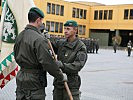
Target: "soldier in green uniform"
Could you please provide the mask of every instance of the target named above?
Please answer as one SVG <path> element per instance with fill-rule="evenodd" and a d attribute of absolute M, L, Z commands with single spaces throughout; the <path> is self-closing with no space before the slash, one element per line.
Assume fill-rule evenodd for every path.
<path fill-rule="evenodd" d="M 42 23 L 44 16 L 43 12 L 38 8 L 36 7 L 32 7 L 34 8 L 31 8 L 28 14 L 28 17 L 29 23 L 26 27 L 19 35 L 16 40 L 14 47 L 14 56 L 16 61 L 20 67 L 20 71 L 18 73 L 16 77 L 16 82 L 17 86 L 16 93 L 16 100 L 45 100 L 45 87 L 47 86 L 46 71 L 50 72 L 48 73 L 50 74 L 56 78 L 61 81 L 66 80 L 66 76 L 60 71 L 56 63 L 52 57 L 50 53 L 49 48 L 47 43 L 47 39 L 43 37 L 39 31 L 39 28 Z"/>
<path fill-rule="evenodd" d="M 114 53 L 116 53 L 117 47 L 118 46 L 117 39 L 115 38 L 111 39 L 113 40 L 113 45 Z"/>
<path fill-rule="evenodd" d="M 58 61 L 56 61 L 57 65 L 62 69 L 63 73 L 65 73 L 67 74 L 68 82 L 67 82 L 71 92 L 74 100 L 80 100 L 80 90 L 81 80 L 79 74 L 78 74 L 84 66 L 86 62 L 87 58 L 87 52 L 85 44 L 77 37 L 76 37 L 78 29 L 78 23 L 72 20 L 68 20 L 64 25 L 64 31 L 65 37 L 66 39 L 64 41 L 60 40 L 53 42 L 52 42 L 54 46 L 58 49 L 57 56 Z M 69 97 L 64 86 L 64 84 L 63 82 L 58 80 L 55 77 L 54 81 L 53 100 L 69 100 Z"/>
<path fill-rule="evenodd" d="M 130 57 L 132 49 L 132 43 L 130 39 L 127 45 L 128 57 Z"/>

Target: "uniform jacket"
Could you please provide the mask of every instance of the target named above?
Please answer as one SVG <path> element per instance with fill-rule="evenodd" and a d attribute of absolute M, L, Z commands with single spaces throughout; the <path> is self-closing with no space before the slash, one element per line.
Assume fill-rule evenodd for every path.
<path fill-rule="evenodd" d="M 27 25 L 25 29 L 25 30 L 22 31 L 17 38 L 14 47 L 14 53 L 15 59 L 19 66 L 20 66 L 20 70 L 18 73 L 16 78 L 17 86 L 18 87 L 26 89 L 33 89 L 44 88 L 44 85 L 39 81 L 43 81 L 41 79 L 45 79 L 43 80 L 46 87 L 46 70 L 47 71 L 53 76 L 61 80 L 63 79 L 63 76 L 55 62 L 50 53 L 49 50 L 47 42 L 47 39 L 46 39 L 40 35 L 40 33 L 36 27 L 29 25 Z M 40 79 L 40 76 L 42 78 Z M 45 74 L 43 74 L 44 72 Z M 45 76 L 42 76 L 43 75 Z"/>
<path fill-rule="evenodd" d="M 67 74 L 68 80 L 69 89 L 70 88 L 77 88 L 79 89 L 81 83 L 80 76 L 79 77 L 78 73 L 84 66 L 87 59 L 87 52 L 85 44 L 80 40 L 77 38 L 76 37 L 75 41 L 74 41 L 71 43 L 66 40 L 62 41 L 63 40 L 60 40 L 55 43 L 54 44 L 56 48 L 57 46 L 58 50 L 57 55 L 57 59 L 61 61 L 63 64 L 63 72 Z M 54 85 L 55 86 L 61 88 L 63 88 L 63 83 L 59 81 L 56 79 L 55 78 Z"/>

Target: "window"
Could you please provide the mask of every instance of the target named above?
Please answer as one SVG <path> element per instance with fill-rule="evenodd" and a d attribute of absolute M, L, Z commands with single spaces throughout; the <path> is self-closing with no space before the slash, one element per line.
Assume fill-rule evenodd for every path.
<path fill-rule="evenodd" d="M 98 20 L 98 11 L 97 9 L 94 13 L 94 20 Z"/>
<path fill-rule="evenodd" d="M 113 12 L 113 10 L 98 10 L 100 11 L 96 10 L 94 12 L 94 20 L 99 20 L 97 19 L 102 20 L 112 20 Z"/>
<path fill-rule="evenodd" d="M 87 10 L 84 10 L 84 19 L 86 19 L 86 16 Z"/>
<path fill-rule="evenodd" d="M 79 25 L 78 28 L 79 29 L 78 32 L 80 36 L 82 33 L 82 25 Z"/>
<path fill-rule="evenodd" d="M 79 18 L 79 9 L 77 8 L 76 18 Z"/>
<path fill-rule="evenodd" d="M 84 18 L 83 17 L 83 9 L 80 9 L 80 19 Z"/>
<path fill-rule="evenodd" d="M 86 31 L 86 26 L 84 25 L 79 25 L 78 27 L 78 31 L 79 35 L 85 35 Z"/>
<path fill-rule="evenodd" d="M 108 19 L 111 20 L 112 20 L 113 10 L 109 10 L 109 12 Z"/>
<path fill-rule="evenodd" d="M 104 20 L 107 20 L 108 10 L 104 10 Z"/>
<path fill-rule="evenodd" d="M 63 23 L 60 23 L 60 28 L 59 33 L 63 33 Z"/>
<path fill-rule="evenodd" d="M 50 22 L 48 21 L 46 21 L 46 29 L 49 33 L 50 29 Z"/>
<path fill-rule="evenodd" d="M 62 5 L 55 4 L 47 3 L 47 13 L 50 14 L 55 14 L 53 15 L 57 14 L 56 15 L 64 16 L 64 6 Z"/>
<path fill-rule="evenodd" d="M 86 19 L 87 10 L 85 10 L 77 8 L 73 8 L 72 15 L 73 19 L 74 18 Z"/>
<path fill-rule="evenodd" d="M 83 34 L 81 35 L 85 35 L 86 31 L 86 26 L 83 25 Z"/>
<path fill-rule="evenodd" d="M 55 4 L 52 4 L 52 14 L 55 14 Z"/>
<path fill-rule="evenodd" d="M 63 33 L 63 23 L 59 22 L 50 21 L 46 21 L 46 29 L 49 33 L 50 32 Z"/>
<path fill-rule="evenodd" d="M 58 34 L 59 28 L 59 23 L 57 21 L 55 24 L 55 32 L 57 32 Z"/>
<path fill-rule="evenodd" d="M 56 5 L 56 15 L 59 15 L 60 9 L 60 5 Z"/>
<path fill-rule="evenodd" d="M 51 22 L 51 24 L 50 31 L 53 32 L 54 32 L 54 26 L 55 26 L 54 22 Z"/>
<path fill-rule="evenodd" d="M 63 16 L 64 16 L 64 6 L 61 6 L 60 15 Z"/>
<path fill-rule="evenodd" d="M 130 9 L 130 19 L 133 19 L 133 9 Z"/>
<path fill-rule="evenodd" d="M 51 12 L 51 3 L 47 3 L 47 14 L 50 14 Z"/>
<path fill-rule="evenodd" d="M 128 19 L 129 9 L 125 9 L 124 12 L 124 19 Z"/>
<path fill-rule="evenodd" d="M 73 8 L 72 18 L 73 16 L 75 19 L 76 12 L 76 8 Z"/>
<path fill-rule="evenodd" d="M 0 7 L 2 2 L 1 0 L 0 0 Z"/>
<path fill-rule="evenodd" d="M 133 9 L 125 9 L 124 12 L 124 19 L 133 19 Z"/>
<path fill-rule="evenodd" d="M 100 10 L 99 13 L 99 20 L 102 20 L 103 12 L 103 10 Z"/>

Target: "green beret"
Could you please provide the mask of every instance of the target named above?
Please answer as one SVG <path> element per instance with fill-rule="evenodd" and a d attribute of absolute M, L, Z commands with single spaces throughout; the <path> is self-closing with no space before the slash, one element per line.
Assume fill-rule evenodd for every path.
<path fill-rule="evenodd" d="M 65 21 L 67 22 L 63 25 L 66 26 L 78 27 L 78 25 L 76 21 L 72 20 L 67 20 L 69 21 Z"/>
<path fill-rule="evenodd" d="M 34 12 L 38 14 L 41 18 L 44 18 L 44 14 L 43 11 L 36 7 L 32 7 L 29 11 L 30 12 Z"/>

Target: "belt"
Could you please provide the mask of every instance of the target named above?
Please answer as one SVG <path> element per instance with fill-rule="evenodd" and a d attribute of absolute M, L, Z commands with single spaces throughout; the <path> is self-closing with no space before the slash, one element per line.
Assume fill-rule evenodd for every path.
<path fill-rule="evenodd" d="M 38 73 L 42 70 L 38 69 L 26 69 L 22 68 L 19 70 L 27 73 Z"/>
<path fill-rule="evenodd" d="M 70 74 L 70 73 L 66 75 L 68 76 L 78 76 L 78 73 L 72 73 Z"/>

